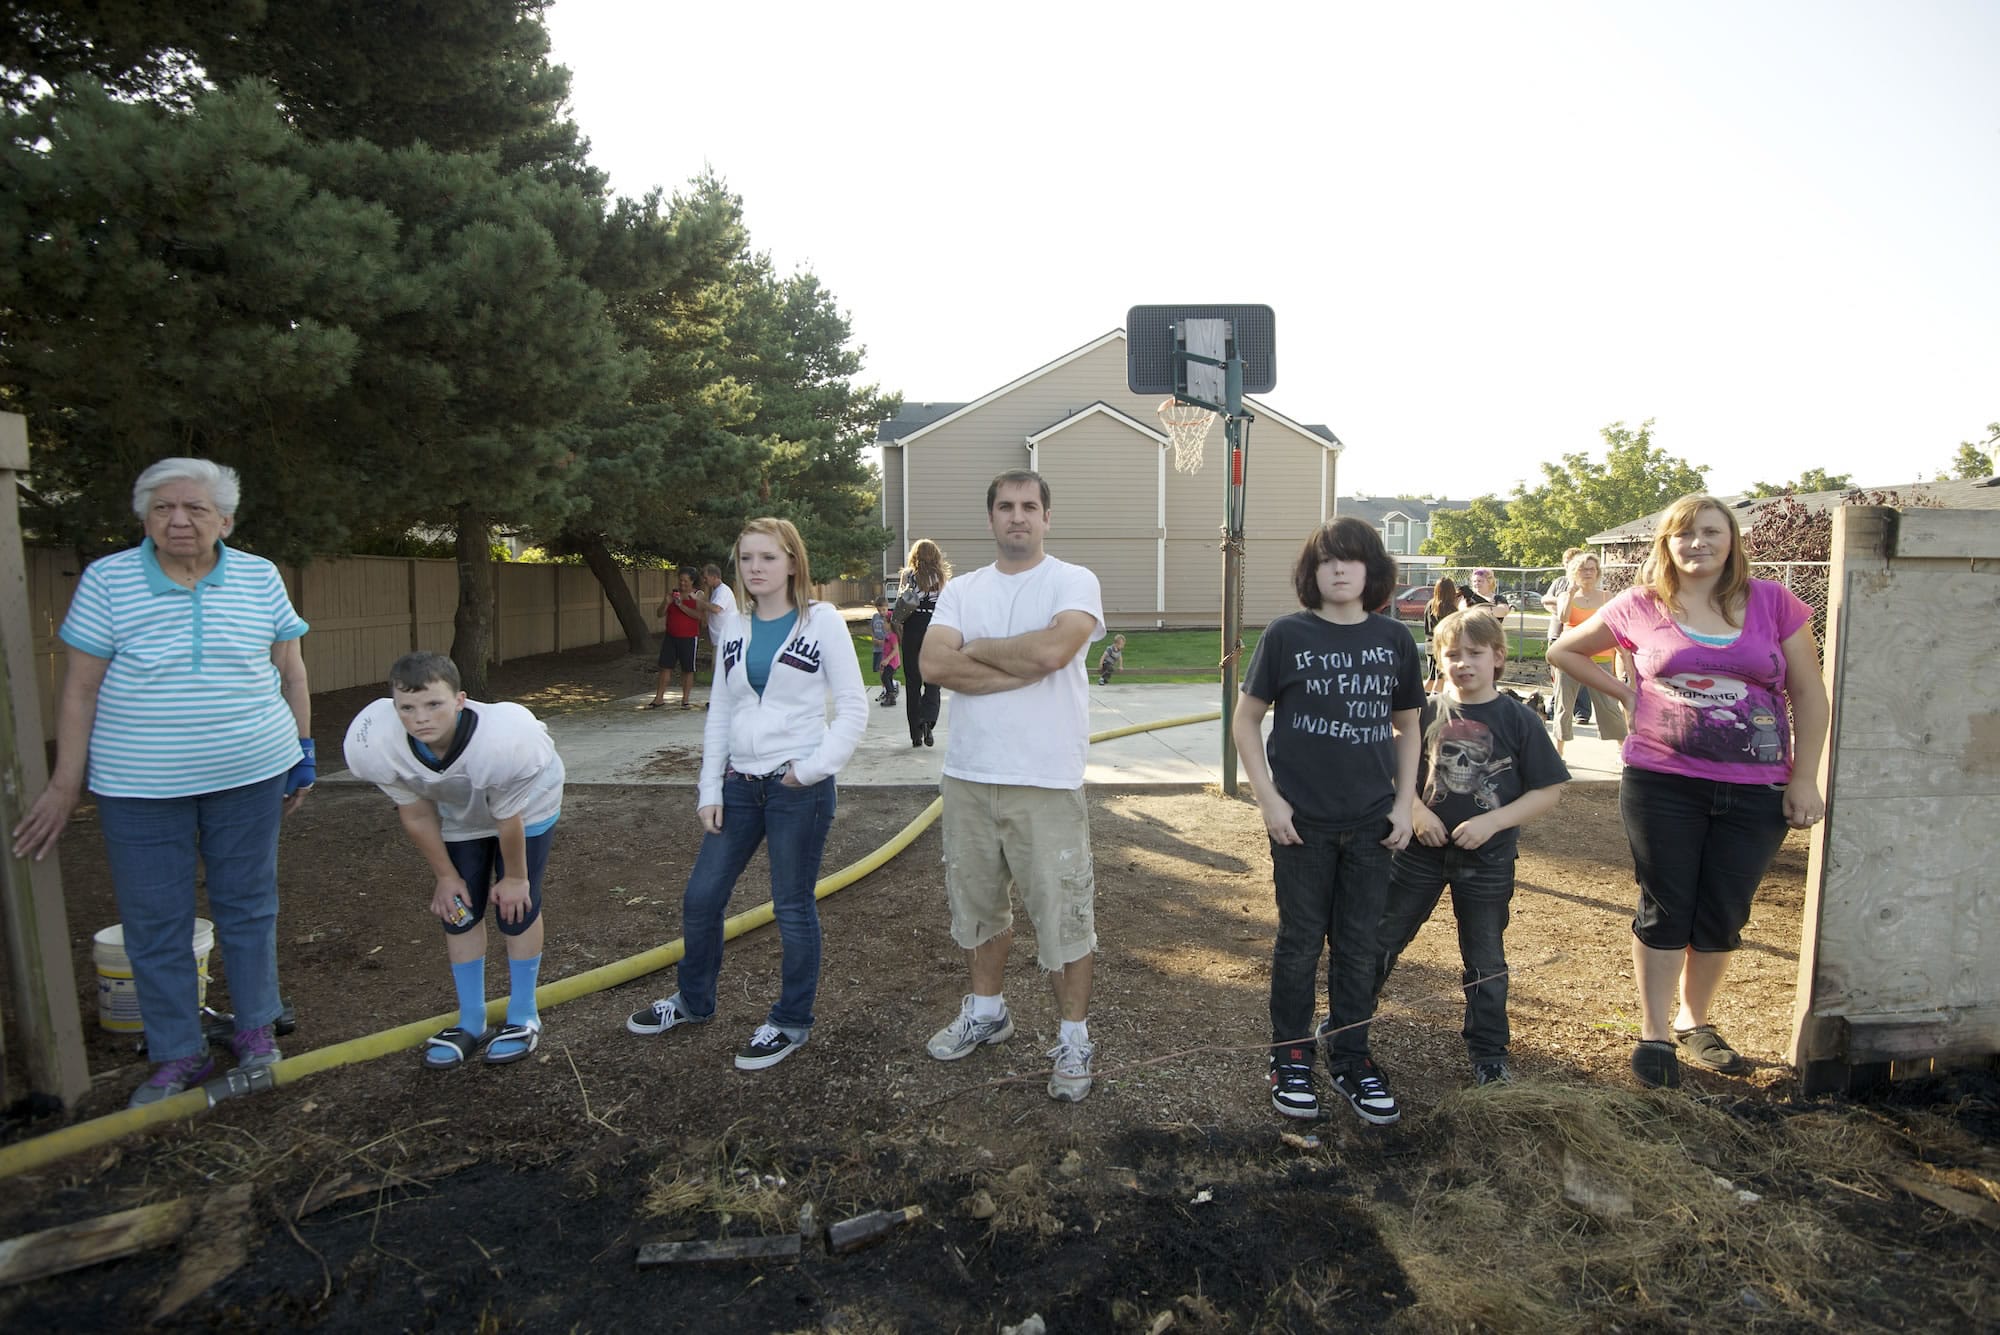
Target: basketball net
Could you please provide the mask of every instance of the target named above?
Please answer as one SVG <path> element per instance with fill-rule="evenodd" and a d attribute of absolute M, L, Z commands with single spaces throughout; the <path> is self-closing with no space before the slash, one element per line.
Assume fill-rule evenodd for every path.
<path fill-rule="evenodd" d="M 1217 414 L 1212 410 L 1170 397 L 1161 402 L 1157 410 L 1158 416 L 1174 450 L 1174 463 L 1177 471 L 1190 474 L 1200 469 L 1206 440 L 1211 426 Z"/>

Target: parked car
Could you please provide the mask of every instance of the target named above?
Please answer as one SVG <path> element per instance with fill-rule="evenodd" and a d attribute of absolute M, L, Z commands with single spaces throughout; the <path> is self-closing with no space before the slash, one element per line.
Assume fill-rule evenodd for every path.
<path fill-rule="evenodd" d="M 1393 601 L 1394 614 L 1399 618 L 1422 621 L 1433 593 L 1433 586 L 1425 585 L 1406 586 L 1396 594 Z"/>

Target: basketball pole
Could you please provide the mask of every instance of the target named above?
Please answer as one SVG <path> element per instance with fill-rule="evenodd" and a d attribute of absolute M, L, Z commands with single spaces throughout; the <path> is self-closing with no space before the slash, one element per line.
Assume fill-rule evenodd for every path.
<path fill-rule="evenodd" d="M 1222 636 L 1221 766 L 1223 795 L 1233 798 L 1238 793 L 1237 754 L 1233 741 L 1232 717 L 1238 695 L 1242 610 L 1238 595 L 1243 557 L 1243 492 L 1242 411 L 1243 362 L 1238 356 L 1232 327 L 1225 364 L 1224 557 L 1223 567 Z"/>

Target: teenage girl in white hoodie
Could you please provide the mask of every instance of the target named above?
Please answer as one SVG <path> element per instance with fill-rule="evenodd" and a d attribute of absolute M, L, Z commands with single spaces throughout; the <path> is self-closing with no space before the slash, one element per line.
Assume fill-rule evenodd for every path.
<path fill-rule="evenodd" d="M 697 812 L 705 835 L 684 896 L 685 953 L 678 970 L 680 990 L 631 1015 L 626 1028 L 644 1036 L 711 1019 L 715 1013 L 725 911 L 737 879 L 761 842 L 766 845 L 772 874 L 772 901 L 784 951 L 780 997 L 734 1060 L 738 1070 L 760 1070 L 782 1061 L 809 1038 L 820 967 L 820 930 L 814 891 L 836 802 L 834 775 L 850 757 L 867 724 L 867 695 L 850 636 L 836 607 L 811 600 L 808 556 L 796 527 L 782 518 L 751 519 L 737 542 L 736 561 L 746 612 L 730 613 L 718 637 L 717 663 L 706 722 Z M 829 699 L 836 712 L 830 725 L 825 714 Z"/>

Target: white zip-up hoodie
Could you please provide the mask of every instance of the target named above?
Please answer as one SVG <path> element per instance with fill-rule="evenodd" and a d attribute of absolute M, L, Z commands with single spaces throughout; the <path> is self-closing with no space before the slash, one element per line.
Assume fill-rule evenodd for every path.
<path fill-rule="evenodd" d="M 779 772 L 790 762 L 795 781 L 807 786 L 832 776 L 848 761 L 865 730 L 868 717 L 867 691 L 844 619 L 831 604 L 814 601 L 795 624 L 791 636 L 773 658 L 765 690 L 761 698 L 747 680 L 746 661 L 751 619 L 740 611 L 727 617 L 718 640 L 716 676 L 708 702 L 697 807 L 720 805 L 725 768 L 749 775 Z M 835 715 L 829 723 L 825 706 L 831 700 Z"/>

